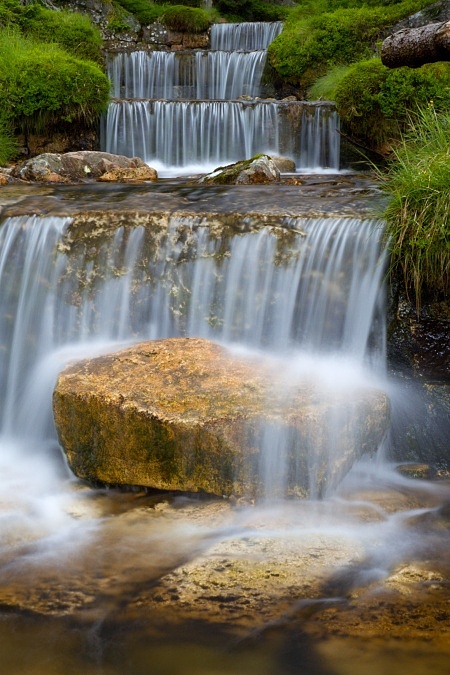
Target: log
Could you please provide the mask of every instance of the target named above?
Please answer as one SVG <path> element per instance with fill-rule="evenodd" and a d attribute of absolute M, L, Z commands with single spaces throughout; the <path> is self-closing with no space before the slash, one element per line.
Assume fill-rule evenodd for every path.
<path fill-rule="evenodd" d="M 430 24 L 416 28 L 404 29 L 389 36 L 383 41 L 381 55 L 382 64 L 390 68 L 405 66 L 416 68 L 428 63 L 450 60 L 450 21 Z"/>

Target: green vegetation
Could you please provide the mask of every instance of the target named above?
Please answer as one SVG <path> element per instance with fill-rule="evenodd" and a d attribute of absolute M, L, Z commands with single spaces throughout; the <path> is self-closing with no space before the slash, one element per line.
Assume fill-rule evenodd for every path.
<path fill-rule="evenodd" d="M 90 20 L 87 16 L 63 10 L 57 12 L 48 9 L 38 4 L 21 4 L 19 0 L 0 0 L 0 27 L 15 26 L 24 34 L 44 42 L 53 42 L 77 57 L 98 62 L 102 61 L 101 49 L 102 41 L 99 30 L 93 26 Z"/>
<path fill-rule="evenodd" d="M 332 66 L 348 64 L 372 56 L 376 50 L 378 41 L 382 38 L 387 28 L 400 19 L 430 4 L 434 0 L 404 0 L 400 2 L 385 0 L 374 1 L 352 0 L 307 0 L 289 13 L 283 32 L 269 47 L 270 62 L 279 75 L 302 89 L 309 87 Z"/>
<path fill-rule="evenodd" d="M 165 7 L 163 6 L 157 5 L 147 0 L 117 0 L 117 4 L 124 8 L 128 12 L 134 15 L 141 25 L 147 25 L 156 21 L 157 21 L 164 12 Z"/>
<path fill-rule="evenodd" d="M 0 111 L 0 163 L 4 164 L 12 158 L 17 150 L 15 135 L 21 132 L 27 134 L 41 131 L 45 124 L 79 122 L 91 124 L 96 121 L 100 112 L 105 109 L 109 96 L 109 82 L 98 63 L 102 60 L 100 31 L 93 27 L 88 18 L 79 14 L 64 11 L 56 12 L 45 8 L 37 4 L 21 5 L 19 0 L 0 0 L 0 84 L 3 102 Z"/>
<path fill-rule="evenodd" d="M 95 63 L 72 56 L 55 44 L 39 42 L 22 35 L 15 29 L 3 29 L 0 33 L 0 83 L 6 105 L 2 112 L 2 119 L 13 127 L 23 130 L 35 130 L 56 119 L 68 122 L 80 120 L 91 124 L 105 107 L 109 94 L 109 81 Z"/>
<path fill-rule="evenodd" d="M 272 4 L 263 0 L 216 0 L 214 3 L 215 8 L 226 18 L 230 21 L 274 21 L 284 19 L 290 11 L 282 5 Z"/>
<path fill-rule="evenodd" d="M 450 286 L 450 112 L 437 113 L 434 106 L 430 105 L 411 116 L 408 132 L 403 136 L 401 144 L 396 148 L 387 175 L 383 175 L 386 193 L 391 197 L 385 212 L 387 224 L 387 234 L 390 238 L 393 269 L 402 271 L 407 289 L 413 292 L 419 310 L 424 291 L 447 294 Z"/>
<path fill-rule="evenodd" d="M 181 5 L 174 5 L 166 8 L 161 17 L 162 23 L 170 29 L 181 32 L 198 33 L 206 31 L 210 26 L 212 22 L 209 14 L 204 10 L 199 8 L 189 7 Z"/>
<path fill-rule="evenodd" d="M 390 150 L 405 129 L 408 119 L 408 112 L 427 105 L 432 100 L 437 111 L 448 109 L 450 105 L 450 63 L 429 64 L 417 69 L 403 68 L 389 69 L 382 65 L 379 59 L 374 58 L 367 61 L 360 62 L 339 71 L 334 70 L 322 81 L 315 84 L 315 90 L 325 89 L 328 82 L 330 95 L 336 102 L 343 126 L 346 132 L 363 145 L 381 151 Z"/>

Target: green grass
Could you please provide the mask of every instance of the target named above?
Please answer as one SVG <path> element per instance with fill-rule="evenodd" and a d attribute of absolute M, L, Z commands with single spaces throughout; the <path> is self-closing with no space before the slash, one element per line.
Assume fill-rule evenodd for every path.
<path fill-rule="evenodd" d="M 57 12 L 46 8 L 38 4 L 22 4 L 17 0 L 0 0 L 0 28 L 16 26 L 22 33 L 41 41 L 55 43 L 78 58 L 88 59 L 98 62 L 102 61 L 101 47 L 102 43 L 100 31 L 93 25 L 88 17 L 79 13 L 62 10 Z"/>
<path fill-rule="evenodd" d="M 338 66 L 333 66 L 321 77 L 316 80 L 308 90 L 307 97 L 310 100 L 334 100 L 336 96 L 337 87 L 346 75 L 348 74 L 352 67 L 348 65 L 336 65 Z"/>
<path fill-rule="evenodd" d="M 29 132 L 41 130 L 45 125 L 59 120 L 65 122 L 81 121 L 91 125 L 106 107 L 109 97 L 109 80 L 96 63 L 78 58 L 68 53 L 56 44 L 45 44 L 34 39 L 20 34 L 16 28 L 6 28 L 0 31 L 0 86 L 3 96 L 2 120 L 12 129 Z"/>
<path fill-rule="evenodd" d="M 418 312 L 425 292 L 436 296 L 448 294 L 450 284 L 450 112 L 437 113 L 432 104 L 412 115 L 408 131 L 395 151 L 387 173 L 383 175 L 384 188 L 390 199 L 384 215 L 387 223 L 387 234 L 390 240 L 392 270 L 403 273 L 406 288 L 415 299 Z"/>

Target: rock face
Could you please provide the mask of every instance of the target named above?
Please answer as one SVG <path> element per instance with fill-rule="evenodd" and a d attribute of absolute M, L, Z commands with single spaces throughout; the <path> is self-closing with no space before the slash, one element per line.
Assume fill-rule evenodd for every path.
<path fill-rule="evenodd" d="M 200 179 L 200 182 L 219 184 L 234 184 L 238 185 L 249 184 L 262 184 L 276 182 L 280 182 L 280 172 L 275 163 L 268 155 L 260 155 L 248 160 L 244 160 L 225 167 L 220 167 L 213 172 Z"/>
<path fill-rule="evenodd" d="M 98 179 L 109 174 L 109 180 L 156 180 L 156 171 L 147 166 L 141 158 L 131 158 L 104 152 L 86 151 L 63 153 L 45 153 L 17 165 L 12 172 L 14 177 L 29 181 L 50 182 L 77 182 L 88 179 Z"/>
<path fill-rule="evenodd" d="M 291 382 L 278 363 L 267 363 L 261 359 L 237 357 L 218 345 L 202 339 L 179 338 L 142 343 L 113 354 L 79 362 L 63 371 L 56 386 L 53 401 L 56 426 L 70 465 L 76 475 L 95 483 L 135 485 L 167 490 L 202 491 L 218 495 L 255 496 L 274 492 L 263 480 L 272 461 L 276 464 L 268 475 L 282 473 L 286 478 L 274 486 L 284 494 L 307 495 L 311 482 L 319 494 L 336 484 L 362 454 L 375 451 L 385 432 L 388 422 L 388 405 L 385 395 L 372 389 L 337 395 L 321 391 L 311 382 Z"/>

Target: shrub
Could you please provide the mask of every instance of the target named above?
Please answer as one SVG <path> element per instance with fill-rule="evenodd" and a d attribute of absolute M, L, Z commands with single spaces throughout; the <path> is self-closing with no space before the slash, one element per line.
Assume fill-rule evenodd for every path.
<path fill-rule="evenodd" d="M 334 96 L 341 119 L 343 130 L 368 147 L 374 149 L 382 149 L 383 143 L 391 147 L 399 138 L 407 123 L 409 111 L 433 101 L 437 111 L 444 109 L 450 105 L 450 63 L 430 64 L 418 69 L 402 68 L 392 70 L 385 67 L 379 59 L 371 59 L 353 65 L 342 71 L 341 79 L 335 84 Z"/>
<path fill-rule="evenodd" d="M 450 112 L 437 113 L 432 104 L 412 116 L 408 130 L 404 135 L 401 143 L 394 152 L 394 158 L 390 164 L 384 185 L 385 190 L 390 198 L 385 214 L 387 225 L 387 234 L 390 240 L 392 268 L 403 273 L 406 287 L 414 293 L 418 311 L 420 307 L 422 295 L 425 290 L 434 294 L 449 293 L 450 282 Z"/>
<path fill-rule="evenodd" d="M 198 33 L 206 31 L 211 26 L 211 20 L 208 13 L 202 9 L 188 7 L 181 5 L 175 5 L 166 8 L 161 18 L 162 23 L 170 29 L 181 32 Z"/>
<path fill-rule="evenodd" d="M 109 81 L 98 65 L 92 62 L 79 59 L 67 53 L 57 45 L 40 43 L 20 35 L 15 31 L 4 29 L 0 34 L 0 83 L 4 102 L 3 119 L 13 127 L 27 131 L 39 130 L 45 124 L 58 120 L 70 122 L 79 120 L 91 124 L 106 107 L 109 97 Z"/>

